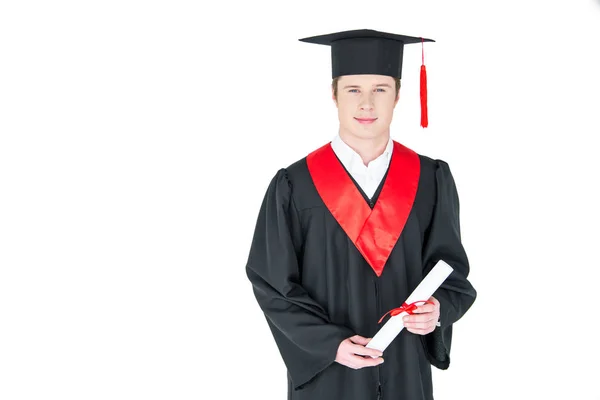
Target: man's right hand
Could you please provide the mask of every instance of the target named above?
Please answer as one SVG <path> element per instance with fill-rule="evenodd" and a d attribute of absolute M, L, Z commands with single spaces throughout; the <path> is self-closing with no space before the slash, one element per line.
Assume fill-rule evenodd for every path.
<path fill-rule="evenodd" d="M 335 361 L 352 369 L 360 369 L 366 367 L 376 366 L 383 363 L 382 352 L 378 350 L 364 347 L 370 342 L 371 338 L 366 338 L 356 335 L 342 341 L 338 349 Z"/>

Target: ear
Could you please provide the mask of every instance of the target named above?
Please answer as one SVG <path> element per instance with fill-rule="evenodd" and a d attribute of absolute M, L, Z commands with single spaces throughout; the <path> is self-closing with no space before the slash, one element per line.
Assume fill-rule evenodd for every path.
<path fill-rule="evenodd" d="M 333 101 L 337 108 L 338 103 L 337 105 L 337 100 L 335 96 L 333 86 L 331 89 L 331 97 Z"/>
<path fill-rule="evenodd" d="M 394 108 L 395 108 L 399 100 L 400 94 L 399 96 L 399 92 L 398 95 L 396 97 L 394 104 Z"/>

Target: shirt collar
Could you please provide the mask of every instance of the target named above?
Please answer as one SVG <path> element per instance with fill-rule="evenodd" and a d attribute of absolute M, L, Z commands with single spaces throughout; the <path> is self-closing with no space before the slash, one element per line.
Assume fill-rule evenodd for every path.
<path fill-rule="evenodd" d="M 356 166 L 365 168 L 362 159 L 359 154 L 342 140 L 340 135 L 338 133 L 332 141 L 331 145 L 337 156 L 347 169 L 351 170 Z M 384 151 L 376 160 L 383 159 L 387 167 L 389 163 L 393 150 L 393 141 L 391 135 Z"/>

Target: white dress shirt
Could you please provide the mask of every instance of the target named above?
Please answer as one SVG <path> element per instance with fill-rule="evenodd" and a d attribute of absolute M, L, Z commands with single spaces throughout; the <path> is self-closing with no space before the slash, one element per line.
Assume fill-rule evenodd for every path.
<path fill-rule="evenodd" d="M 391 136 L 383 153 L 378 157 L 365 166 L 360 155 L 344 142 L 338 133 L 331 143 L 332 148 L 339 159 L 367 196 L 371 199 L 379 186 L 388 168 L 390 162 L 393 149 L 393 142 Z"/>

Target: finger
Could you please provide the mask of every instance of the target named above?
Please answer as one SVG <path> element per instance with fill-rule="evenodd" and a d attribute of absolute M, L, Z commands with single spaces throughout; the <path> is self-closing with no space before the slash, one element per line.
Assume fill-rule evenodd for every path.
<path fill-rule="evenodd" d="M 347 354 L 342 357 L 342 361 L 341 363 L 346 366 L 353 369 L 359 369 L 358 360 L 360 357 L 348 354 Z"/>
<path fill-rule="evenodd" d="M 408 329 L 408 328 L 417 329 L 427 329 L 432 327 L 436 324 L 433 324 L 431 320 L 426 322 L 409 322 L 404 324 L 404 327 Z"/>
<path fill-rule="evenodd" d="M 378 357 L 382 355 L 383 353 L 379 350 L 358 345 L 352 345 L 350 349 L 353 354 L 368 356 L 373 356 Z"/>
<path fill-rule="evenodd" d="M 411 328 L 405 328 L 410 332 L 414 334 L 423 335 L 425 335 L 430 333 L 434 330 L 433 329 L 429 329 Z"/>
<path fill-rule="evenodd" d="M 384 362 L 384 359 L 380 357 L 376 358 L 365 358 L 358 356 L 350 356 L 349 362 L 356 368 L 360 368 L 376 366 L 379 365 Z"/>
<path fill-rule="evenodd" d="M 367 356 L 378 357 L 382 356 L 383 353 L 379 350 L 356 345 L 356 346 L 351 347 L 350 351 L 353 355 L 355 354 L 361 356 Z"/>
<path fill-rule="evenodd" d="M 422 314 L 409 316 L 405 316 L 403 319 L 403 323 L 412 322 L 426 322 L 434 320 L 437 321 L 439 314 L 435 313 L 425 313 L 427 314 Z"/>
<path fill-rule="evenodd" d="M 425 304 L 420 306 L 419 306 L 412 312 L 415 313 L 426 313 L 435 311 L 438 307 L 435 305 L 429 304 Z"/>
<path fill-rule="evenodd" d="M 371 338 L 366 338 L 359 335 L 355 335 L 350 338 L 350 340 L 354 343 L 362 345 L 366 345 L 370 342 Z"/>

